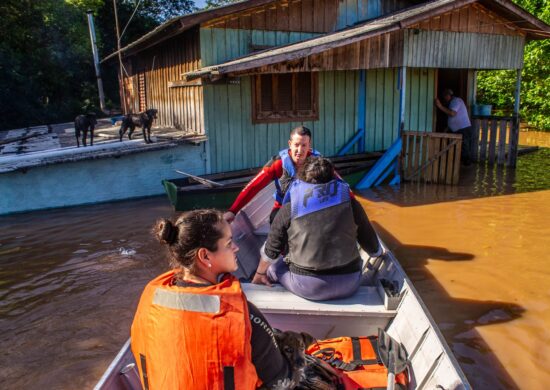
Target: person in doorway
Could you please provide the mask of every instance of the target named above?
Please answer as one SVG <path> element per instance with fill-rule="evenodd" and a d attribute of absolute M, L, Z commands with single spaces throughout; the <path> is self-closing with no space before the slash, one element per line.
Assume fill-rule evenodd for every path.
<path fill-rule="evenodd" d="M 461 98 L 454 96 L 452 89 L 445 89 L 442 96 L 447 105 L 442 104 L 438 98 L 435 99 L 435 103 L 436 107 L 448 116 L 448 129 L 453 133 L 462 135 L 462 141 L 461 162 L 465 165 L 471 165 L 471 160 L 470 153 L 472 128 L 470 120 L 468 115 L 468 111 L 464 102 Z"/>
<path fill-rule="evenodd" d="M 272 212 L 270 216 L 271 223 L 280 208 L 285 194 L 290 184 L 295 177 L 297 170 L 309 155 L 319 156 L 320 153 L 311 149 L 311 141 L 312 135 L 310 130 L 304 126 L 300 126 L 295 128 L 290 132 L 288 144 L 288 148 L 282 150 L 265 165 L 258 175 L 253 178 L 245 187 L 238 196 L 228 211 L 224 214 L 224 218 L 231 223 L 234 219 L 236 214 L 260 191 L 268 185 L 271 181 L 275 181 L 276 191 L 274 195 L 275 201 Z"/>
<path fill-rule="evenodd" d="M 260 384 L 268 389 L 288 381 L 291 370 L 287 361 L 280 350 L 272 329 L 260 311 L 245 298 L 238 280 L 229 273 L 237 269 L 236 253 L 239 248 L 233 243 L 229 224 L 224 220 L 222 212 L 215 210 L 194 210 L 182 214 L 175 222 L 165 219 L 158 221 L 154 229 L 155 236 L 168 248 L 172 270 L 157 277 L 147 285 L 141 297 L 131 328 L 131 346 L 144 388 L 196 389 L 221 388 L 256 389 Z"/>
<path fill-rule="evenodd" d="M 267 284 L 278 282 L 294 294 L 310 300 L 326 300 L 346 297 L 355 293 L 361 284 L 362 261 L 358 250 L 357 243 L 372 257 L 379 257 L 383 252 L 377 236 L 365 212 L 350 190 L 349 186 L 335 175 L 333 164 L 326 158 L 309 156 L 298 174 L 298 178 L 289 189 L 282 207 L 273 221 L 253 282 Z M 288 245 L 288 253 L 284 259 L 278 258 Z"/>

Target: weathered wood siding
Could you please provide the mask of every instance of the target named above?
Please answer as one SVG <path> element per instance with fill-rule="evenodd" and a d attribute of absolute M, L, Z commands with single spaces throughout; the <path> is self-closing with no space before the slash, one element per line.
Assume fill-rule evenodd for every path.
<path fill-rule="evenodd" d="M 269 30 L 324 33 L 334 31 L 336 27 L 338 4 L 340 0 L 293 0 L 289 1 L 281 1 L 257 7 L 251 8 L 241 12 L 215 19 L 203 24 L 202 27 L 207 27 L 258 30 Z"/>
<path fill-rule="evenodd" d="M 525 42 L 525 38 L 521 36 L 501 35 L 418 30 L 405 30 L 405 46 L 404 62 L 405 66 L 416 67 L 451 68 L 486 69 L 519 69 L 523 67 L 523 50 Z"/>
<path fill-rule="evenodd" d="M 340 0 L 338 6 L 338 17 L 336 26 L 336 30 L 338 30 L 355 25 L 355 24 L 400 10 L 423 2 L 420 0 Z"/>
<path fill-rule="evenodd" d="M 525 36 L 525 33 L 520 30 L 515 26 L 514 21 L 507 20 L 491 11 L 479 4 L 473 3 L 446 13 L 426 19 L 407 28 L 438 31 L 464 32 L 486 34 L 511 35 L 518 35 Z"/>
<path fill-rule="evenodd" d="M 278 46 L 305 40 L 320 35 L 316 33 L 277 31 L 254 30 L 232 29 L 208 28 L 200 28 L 200 35 L 201 46 L 200 51 L 202 67 L 217 64 L 251 53 L 255 46 Z"/>
<path fill-rule="evenodd" d="M 399 120 L 399 108 L 398 69 L 379 69 L 366 71 L 366 150 L 371 151 L 386 150 L 396 139 L 398 134 Z M 435 69 L 407 69 L 405 111 L 405 130 L 431 132 L 433 128 L 433 100 L 435 96 Z"/>
<path fill-rule="evenodd" d="M 181 79 L 181 74 L 201 67 L 200 53 L 199 28 L 183 33 L 139 54 L 125 59 L 126 69 L 130 77 L 125 80 L 127 98 L 129 111 L 140 112 L 138 82 L 139 74 L 144 74 L 146 90 L 145 95 L 147 108 L 155 108 L 159 110 L 156 125 L 175 127 L 189 132 L 204 133 L 203 114 L 203 87 L 199 85 L 182 87 L 169 87 L 169 82 Z"/>
<path fill-rule="evenodd" d="M 208 85 L 204 87 L 205 109 L 205 125 L 210 142 L 210 162 L 212 172 L 221 172 L 263 165 L 268 159 L 287 144 L 288 134 L 291 129 L 301 124 L 313 129 L 313 146 L 325 155 L 334 155 L 355 133 L 359 127 L 359 113 L 358 100 L 360 84 L 358 71 L 330 71 L 319 73 L 319 121 L 314 121 L 265 124 L 252 124 L 251 77 L 245 76 L 240 79 L 240 84 Z M 397 136 L 399 108 L 399 92 L 397 88 L 397 69 L 383 69 L 367 71 L 366 84 L 366 147 L 368 151 L 383 150 L 389 147 Z M 432 123 L 435 70 L 410 70 L 407 76 L 406 129 L 425 131 L 431 131 Z"/>
<path fill-rule="evenodd" d="M 342 29 L 363 21 L 378 17 L 422 2 L 418 0 L 287 0 L 281 1 L 248 9 L 244 11 L 214 19 L 202 25 L 202 27 L 256 30 L 269 30 L 326 33 Z"/>

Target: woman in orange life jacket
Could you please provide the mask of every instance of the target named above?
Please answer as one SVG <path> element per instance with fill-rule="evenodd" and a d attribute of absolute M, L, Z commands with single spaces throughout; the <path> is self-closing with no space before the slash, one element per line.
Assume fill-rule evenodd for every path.
<path fill-rule="evenodd" d="M 154 232 L 158 239 L 168 247 L 172 270 L 159 276 L 149 283 L 143 293 L 131 329 L 131 345 L 138 367 L 143 387 L 147 389 L 253 389 L 262 384 L 266 389 L 288 380 L 290 373 L 289 366 L 279 349 L 272 330 L 264 317 L 255 306 L 247 301 L 236 278 L 229 274 L 237 269 L 236 253 L 239 249 L 232 240 L 231 231 L 221 212 L 214 210 L 194 210 L 182 214 L 174 223 L 164 218 L 156 223 Z"/>

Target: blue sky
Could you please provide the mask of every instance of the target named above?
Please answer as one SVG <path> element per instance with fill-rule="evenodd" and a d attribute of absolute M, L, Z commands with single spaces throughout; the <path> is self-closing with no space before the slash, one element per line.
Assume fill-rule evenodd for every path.
<path fill-rule="evenodd" d="M 194 2 L 196 7 L 199 8 L 203 8 L 205 6 L 206 2 L 206 0 L 195 0 Z"/>

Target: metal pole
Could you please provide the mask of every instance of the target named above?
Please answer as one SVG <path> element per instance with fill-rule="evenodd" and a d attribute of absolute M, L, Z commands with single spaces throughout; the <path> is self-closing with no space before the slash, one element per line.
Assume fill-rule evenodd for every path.
<path fill-rule="evenodd" d="M 116 30 L 117 42 L 117 47 L 119 62 L 119 75 L 120 85 L 122 93 L 121 92 L 122 98 L 122 103 L 123 113 L 126 114 L 128 113 L 126 105 L 126 100 L 124 82 L 123 66 L 121 53 L 120 49 L 120 39 L 119 26 L 117 10 L 116 0 L 113 0 L 114 12 Z"/>
<path fill-rule="evenodd" d="M 97 48 L 96 39 L 95 29 L 93 19 L 92 11 L 88 9 L 87 16 L 90 36 L 94 62 L 95 72 L 98 88 L 100 107 L 101 111 L 106 114 L 110 112 L 106 109 L 104 92 L 100 70 L 99 59 Z"/>

